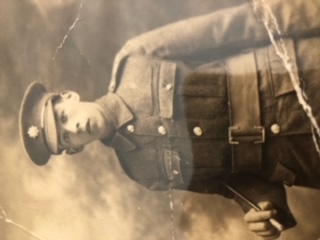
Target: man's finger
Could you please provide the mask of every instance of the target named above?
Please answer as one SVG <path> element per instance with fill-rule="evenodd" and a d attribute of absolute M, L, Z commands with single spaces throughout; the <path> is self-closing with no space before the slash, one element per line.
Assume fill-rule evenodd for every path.
<path fill-rule="evenodd" d="M 251 209 L 245 216 L 244 218 L 246 222 L 250 223 L 251 222 L 257 222 L 266 221 L 273 217 L 277 214 L 277 211 L 275 210 L 262 211 L 258 212 L 253 209 Z"/>
<path fill-rule="evenodd" d="M 281 234 L 280 235 L 280 231 L 279 234 L 275 236 L 265 237 L 261 237 L 265 240 L 274 240 L 279 238 Z"/>
<path fill-rule="evenodd" d="M 249 224 L 249 229 L 255 233 L 259 236 L 265 239 L 275 239 L 279 237 L 281 233 L 280 231 L 279 231 L 273 226 L 268 222 L 262 222 L 258 223 L 253 223 Z"/>
<path fill-rule="evenodd" d="M 269 201 L 265 201 L 263 202 L 259 202 L 258 205 L 259 206 L 261 210 L 269 210 L 274 209 L 273 204 Z"/>
<path fill-rule="evenodd" d="M 248 224 L 249 230 L 256 232 L 264 232 L 268 231 L 273 228 L 274 228 L 269 221 L 265 221 L 261 222 L 251 223 Z"/>
<path fill-rule="evenodd" d="M 275 238 L 279 237 L 281 232 L 278 231 L 274 228 L 273 227 L 274 230 L 265 231 L 261 232 L 256 232 L 256 234 L 264 238 L 271 238 L 271 237 Z"/>

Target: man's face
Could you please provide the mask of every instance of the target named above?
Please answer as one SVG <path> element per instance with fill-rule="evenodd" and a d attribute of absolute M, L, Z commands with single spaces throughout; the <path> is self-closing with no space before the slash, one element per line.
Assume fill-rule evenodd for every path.
<path fill-rule="evenodd" d="M 54 104 L 53 108 L 55 113 L 57 130 L 58 132 L 59 146 L 64 149 L 72 148 L 76 148 L 84 145 L 98 139 L 105 137 L 106 131 L 107 130 L 106 121 L 100 106 L 94 102 L 81 102 L 75 97 L 69 95 L 65 98 L 63 98 Z M 75 92 L 70 94 L 76 94 Z"/>

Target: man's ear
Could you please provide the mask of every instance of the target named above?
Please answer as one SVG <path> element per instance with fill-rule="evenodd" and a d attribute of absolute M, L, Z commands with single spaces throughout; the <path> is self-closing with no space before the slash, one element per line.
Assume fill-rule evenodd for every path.
<path fill-rule="evenodd" d="M 84 148 L 84 146 L 79 146 L 81 147 L 73 148 L 69 148 L 65 150 L 65 153 L 70 155 L 75 154 L 81 152 Z"/>
<path fill-rule="evenodd" d="M 78 93 L 73 91 L 64 91 L 60 93 L 60 95 L 61 99 L 65 100 L 69 100 L 78 101 L 80 100 L 80 97 Z"/>

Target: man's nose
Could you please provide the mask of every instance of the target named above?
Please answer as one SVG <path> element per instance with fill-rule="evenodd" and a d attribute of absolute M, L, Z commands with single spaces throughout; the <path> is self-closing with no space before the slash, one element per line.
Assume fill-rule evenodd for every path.
<path fill-rule="evenodd" d="M 64 125 L 64 130 L 69 132 L 72 133 L 77 134 L 81 132 L 80 123 L 78 122 L 69 122 Z"/>

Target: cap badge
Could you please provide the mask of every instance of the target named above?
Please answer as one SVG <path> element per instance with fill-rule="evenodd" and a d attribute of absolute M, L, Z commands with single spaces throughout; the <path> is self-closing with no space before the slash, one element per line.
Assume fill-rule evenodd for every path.
<path fill-rule="evenodd" d="M 29 137 L 32 138 L 36 138 L 39 134 L 39 129 L 35 126 L 31 126 L 30 128 L 29 126 L 28 133 Z"/>

